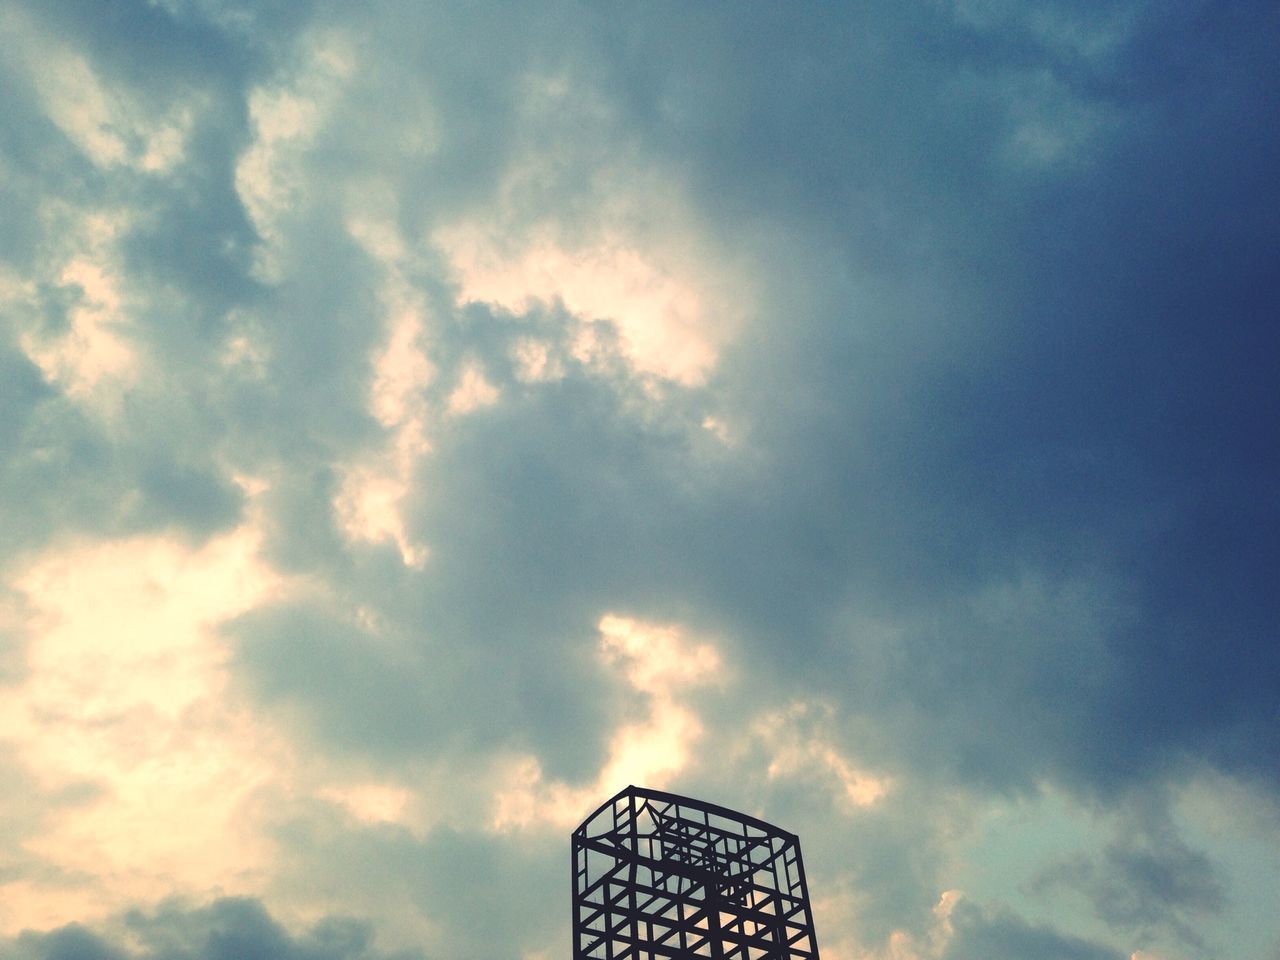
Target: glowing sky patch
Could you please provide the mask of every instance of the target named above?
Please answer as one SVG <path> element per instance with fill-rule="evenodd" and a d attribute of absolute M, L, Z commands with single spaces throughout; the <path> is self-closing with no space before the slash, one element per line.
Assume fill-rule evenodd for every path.
<path fill-rule="evenodd" d="M 69 792 L 77 798 L 54 806 L 36 833 L 22 840 L 27 854 L 55 871 L 45 885 L 19 880 L 5 897 L 4 928 L 15 932 L 40 917 L 45 926 L 107 913 L 135 900 L 225 886 L 253 888 L 269 862 L 271 847 L 253 833 L 247 815 L 258 789 L 278 774 L 278 759 L 285 749 L 226 693 L 226 654 L 214 628 L 269 596 L 279 581 L 256 559 L 257 535 L 243 528 L 195 550 L 165 539 L 149 538 L 77 546 L 40 559 L 14 581 L 30 613 L 26 677 L 10 691 L 1 708 L 6 742 L 41 790 L 54 797 Z"/>
<path fill-rule="evenodd" d="M 536 303 L 559 303 L 583 321 L 603 319 L 616 325 L 625 357 L 639 371 L 690 386 L 702 384 L 714 367 L 720 344 L 729 329 L 729 305 L 713 296 L 713 286 L 704 290 L 701 278 L 686 265 L 668 262 L 672 252 L 656 258 L 619 234 L 607 233 L 596 242 L 580 248 L 565 247 L 550 230 L 535 231 L 526 243 L 515 247 L 495 229 L 465 224 L 436 233 L 435 242 L 446 254 L 460 281 L 460 301 L 490 303 L 517 314 L 526 312 Z M 575 346 L 575 356 L 589 363 L 597 348 L 585 330 Z M 545 371 L 545 362 L 532 369 Z"/>

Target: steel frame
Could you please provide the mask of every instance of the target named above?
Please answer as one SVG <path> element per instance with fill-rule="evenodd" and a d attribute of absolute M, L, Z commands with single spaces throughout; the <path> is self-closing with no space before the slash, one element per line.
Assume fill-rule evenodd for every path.
<path fill-rule="evenodd" d="M 573 960 L 819 960 L 798 837 L 767 823 L 716 805 L 631 785 L 596 810 L 572 835 Z"/>

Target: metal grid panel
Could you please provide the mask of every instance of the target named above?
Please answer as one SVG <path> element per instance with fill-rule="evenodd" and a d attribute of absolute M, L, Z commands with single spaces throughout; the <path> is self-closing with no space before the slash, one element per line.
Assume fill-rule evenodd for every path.
<path fill-rule="evenodd" d="M 572 834 L 573 878 L 573 960 L 646 960 L 698 958 L 713 960 L 819 960 L 797 837 L 755 818 L 686 797 L 630 786 L 601 807 Z"/>

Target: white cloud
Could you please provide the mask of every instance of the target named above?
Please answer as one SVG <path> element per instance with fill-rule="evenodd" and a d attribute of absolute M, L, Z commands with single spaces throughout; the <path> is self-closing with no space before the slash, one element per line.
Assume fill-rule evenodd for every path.
<path fill-rule="evenodd" d="M 749 285 L 726 252 L 707 242 L 675 175 L 661 169 L 639 167 L 632 158 L 596 157 L 578 137 L 562 140 L 539 131 L 558 128 L 565 110 L 591 128 L 610 124 L 609 112 L 598 107 L 588 87 L 553 80 L 528 84 L 535 107 L 525 119 L 530 126 L 520 158 L 508 169 L 492 200 L 433 230 L 430 239 L 444 255 L 456 283 L 458 303 L 484 302 L 519 315 L 538 305 L 560 304 L 577 320 L 575 358 L 589 365 L 620 357 L 637 374 L 692 387 L 705 383 L 714 370 L 721 350 L 735 336 L 750 303 Z M 605 320 L 617 331 L 617 347 L 608 347 L 593 336 L 592 323 Z M 544 196 L 550 190 L 568 190 L 562 215 L 548 214 Z"/>

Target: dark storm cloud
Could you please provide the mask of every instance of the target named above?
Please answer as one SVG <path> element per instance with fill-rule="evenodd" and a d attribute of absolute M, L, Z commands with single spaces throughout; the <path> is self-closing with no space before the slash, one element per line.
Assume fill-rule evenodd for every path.
<path fill-rule="evenodd" d="M 1099 918 L 1114 929 L 1147 940 L 1165 930 L 1185 944 L 1197 950 L 1206 949 L 1199 932 L 1205 919 L 1223 911 L 1228 894 L 1214 864 L 1204 852 L 1191 848 L 1182 840 L 1164 811 L 1149 809 L 1125 822 L 1120 835 L 1095 858 L 1081 856 L 1046 868 L 1031 883 L 1037 891 L 1071 890 L 1085 897 Z"/>
<path fill-rule="evenodd" d="M 949 919 L 955 932 L 941 955 L 941 960 L 1013 960 L 1030 957 L 1046 960 L 1122 960 L 1124 953 L 1079 938 L 1066 936 L 1048 926 L 1031 924 L 1007 911 L 989 911 L 963 901 L 955 907 Z"/>
<path fill-rule="evenodd" d="M 6 511 L 0 525 L 4 529 L 6 554 L 12 556 L 47 543 L 57 530 L 123 534 L 178 525 L 199 536 L 227 526 L 238 515 L 239 494 L 222 471 L 208 461 L 208 448 L 174 436 L 185 425 L 171 424 L 173 443 L 165 443 L 165 430 L 110 440 L 101 433 L 99 425 L 52 392 L 42 387 L 12 401 L 6 408 L 10 430 L 16 434 L 17 449 L 5 458 L 0 474 L 5 500 L 22 508 Z M 16 393 L 31 369 L 20 359 L 9 391 Z M 144 412 L 138 420 L 162 420 Z"/>
<path fill-rule="evenodd" d="M 46 544 L 55 531 L 79 531 L 120 535 L 177 527 L 200 537 L 233 524 L 239 513 L 240 493 L 212 458 L 208 444 L 196 439 L 193 426 L 204 418 L 171 418 L 172 408 L 163 412 L 142 403 L 124 415 L 138 431 L 108 438 L 99 424 L 61 397 L 39 389 L 7 408 L 14 428 L 21 427 L 19 449 L 6 459 L 0 474 L 6 500 L 23 508 L 6 513 L 3 519 L 6 551 L 11 555 Z"/>
<path fill-rule="evenodd" d="M 0 426 L 0 453 L 5 462 L 17 451 L 34 410 L 42 400 L 53 393 L 43 379 L 38 368 L 24 355 L 13 349 L 13 344 L 0 344 L 0 401 L 7 414 Z"/>
<path fill-rule="evenodd" d="M 368 750 L 371 745 L 397 759 L 440 745 L 456 732 L 434 695 L 429 662 L 422 657 L 413 657 L 394 647 L 388 649 L 356 624 L 343 621 L 339 612 L 318 608 L 315 603 L 247 615 L 231 627 L 238 636 L 242 667 L 261 684 L 254 692 L 265 703 L 300 702 L 315 714 L 310 720 L 319 726 L 322 738 L 331 745 Z"/>
<path fill-rule="evenodd" d="M 106 0 L 102 4 L 84 0 L 55 0 L 37 6 L 41 21 L 88 53 L 105 71 L 145 91 L 163 97 L 194 78 L 235 89 L 270 65 L 281 49 L 312 17 L 316 5 L 306 0 L 296 3 L 246 3 L 217 0 L 165 0 L 155 3 L 136 3 L 129 0 Z"/>
<path fill-rule="evenodd" d="M 25 933 L 0 947 L 0 956 L 8 960 L 269 960 L 412 960 L 422 955 L 415 953 L 388 954 L 372 947 L 372 932 L 367 925 L 344 918 L 326 918 L 296 937 L 282 927 L 256 899 L 225 897 L 205 907 L 191 907 L 175 902 L 163 904 L 152 911 L 133 911 L 118 919 L 111 933 L 97 932 L 75 923 L 46 933 Z"/>
<path fill-rule="evenodd" d="M 1265 35 L 1274 37 L 1275 16 L 1256 14 L 1215 30 L 1212 45 L 1178 32 L 1148 56 L 1203 57 L 1210 67 L 1182 69 L 1138 115 L 1133 132 L 1090 177 L 1041 194 L 1028 227 L 1042 262 L 1032 265 L 1033 293 L 1017 305 L 1029 326 L 1003 372 L 996 397 L 974 384 L 951 393 L 947 406 L 981 414 L 961 435 L 954 456 L 937 463 L 936 476 L 972 475 L 965 465 L 983 463 L 993 479 L 973 506 L 998 529 L 1023 515 L 1015 530 L 1062 544 L 1067 526 L 1094 539 L 1135 615 L 1109 632 L 1118 675 L 1094 710 L 1089 749 L 1071 764 L 1102 783 L 1159 764 L 1188 750 L 1261 772 L 1275 769 L 1274 694 L 1259 677 L 1275 676 L 1274 598 L 1263 582 L 1275 566 L 1276 503 L 1265 478 L 1275 470 L 1276 420 L 1265 414 L 1273 395 L 1275 285 L 1265 279 L 1259 253 L 1271 228 L 1258 220 L 1258 204 L 1267 205 L 1263 171 L 1276 160 L 1278 142 L 1247 120 Z"/>
<path fill-rule="evenodd" d="M 596 768 L 597 748 L 583 749 L 603 733 L 602 703 L 576 685 L 598 670 L 591 661 L 596 620 L 614 603 L 635 611 L 660 611 L 671 598 L 670 581 L 688 561 L 681 554 L 680 533 L 694 517 L 704 491 L 687 491 L 688 440 L 674 428 L 637 423 L 607 384 L 572 376 L 476 415 L 442 439 L 424 473 L 424 497 L 415 512 L 425 542 L 446 545 L 423 588 L 424 619 L 439 623 L 448 635 L 488 650 L 484 662 L 509 684 L 519 715 L 532 722 L 539 754 L 556 769 L 583 775 Z"/>
<path fill-rule="evenodd" d="M 1080 786 L 1110 787 L 1200 752 L 1232 768 L 1275 770 L 1273 601 L 1263 582 L 1275 565 L 1274 420 L 1271 416 L 1274 288 L 1262 275 L 1275 224 L 1264 178 L 1276 155 L 1276 136 L 1251 120 L 1272 67 L 1262 54 L 1276 27 L 1268 8 L 1244 5 L 1222 15 L 1188 5 L 1168 19 L 1142 15 L 1111 52 L 1089 57 L 1046 39 L 1004 38 L 957 26 L 938 12 L 899 17 L 880 9 L 840 25 L 797 18 L 782 27 L 758 13 L 699 12 L 665 45 L 666 18 L 607 26 L 582 41 L 580 73 L 607 91 L 649 148 L 691 171 L 700 213 L 727 233 L 749 217 L 794 231 L 766 286 L 758 352 L 731 349 L 714 390 L 724 408 L 746 410 L 767 469 L 703 474 L 694 503 L 678 492 L 692 459 L 655 436 L 605 469 L 617 482 L 594 488 L 610 444 L 580 431 L 582 414 L 478 417 L 440 445 L 439 469 L 477 496 L 477 510 L 458 510 L 463 490 L 425 489 L 420 527 L 471 590 L 448 595 L 461 611 L 538 621 L 538 611 L 621 603 L 644 609 L 699 606 L 766 661 L 842 696 L 844 671 L 864 673 L 855 690 L 882 684 L 887 711 L 917 710 L 905 725 L 941 742 L 902 746 L 979 782 L 1023 783 L 1048 769 Z M 1028 72 L 1049 71 L 1069 104 L 1099 115 L 1097 132 L 1040 165 L 1008 156 L 1015 120 L 1006 109 Z M 897 650 L 868 652 L 832 624 L 852 609 L 904 627 Z M 1047 608 L 991 612 L 985 595 L 1043 582 Z M 496 510 L 513 541 L 466 554 Z M 481 583 L 501 584 L 503 614 L 471 592 Z M 764 258 L 776 250 L 747 230 L 742 241 Z"/>
<path fill-rule="evenodd" d="M 1254 95 L 1271 71 L 1263 53 L 1275 35 L 1275 13 L 1255 5 L 1216 17 L 1207 7 L 1147 21 L 1095 77 L 1060 68 L 1085 106 L 1121 110 L 1119 124 L 1076 164 L 1027 173 L 1001 162 L 996 96 L 1027 61 L 984 60 L 989 92 L 962 84 L 976 57 L 964 47 L 894 45 L 903 63 L 878 65 L 908 86 L 876 104 L 888 116 L 913 115 L 927 141 L 907 155 L 883 125 L 831 122 L 867 108 L 859 93 L 866 71 L 833 72 L 831 84 L 811 84 L 768 68 L 769 98 L 733 88 L 742 133 L 757 143 L 787 144 L 787 160 L 819 175 L 788 176 L 786 164 L 760 163 L 792 210 L 815 208 L 817 236 L 841 250 L 815 262 L 845 264 L 847 301 L 777 297 L 814 312 L 789 317 L 805 334 L 771 338 L 767 354 L 743 367 L 750 375 L 789 362 L 764 421 L 781 462 L 797 466 L 773 478 L 780 509 L 795 512 L 772 555 L 811 586 L 795 596 L 757 580 L 746 591 L 793 623 L 805 623 L 805 608 L 847 590 L 850 603 L 899 617 L 924 605 L 939 626 L 909 629 L 904 673 L 953 662 L 943 700 L 977 708 L 995 695 L 1015 701 L 1024 721 L 1010 727 L 973 715 L 943 729 L 987 741 L 991 756 L 968 773 L 1002 781 L 1047 760 L 1072 779 L 1107 785 L 1190 750 L 1261 771 L 1274 770 L 1274 689 L 1273 593 L 1262 582 L 1275 567 L 1276 502 L 1264 479 L 1274 473 L 1274 340 L 1275 287 L 1263 274 L 1275 196 L 1264 181 L 1277 156 L 1277 137 L 1256 125 Z M 1107 649 L 1086 642 L 1079 656 L 1035 623 L 964 623 L 972 591 L 1031 571 L 1069 586 L 1074 577 L 1101 582 L 1130 616 L 1097 625 Z M 836 187 L 836 169 L 847 186 L 873 171 L 896 207 L 890 222 L 912 257 L 872 265 L 861 210 L 873 205 Z M 751 190 L 766 209 L 774 195 L 726 164 L 717 152 L 716 191 Z M 748 26 L 741 57 L 715 73 L 744 77 L 747 52 L 802 61 L 786 41 L 752 48 Z M 892 292 L 924 284 L 887 313 L 873 294 L 887 283 Z M 877 173 L 905 166 L 914 173 L 899 195 Z M 1084 689 L 1047 703 L 1065 669 Z M 992 767 L 1009 749 L 1028 755 L 1021 772 Z M 788 124 L 824 139 L 796 146 Z M 818 59 L 842 41 L 829 38 L 806 51 Z M 872 31 L 916 28 L 885 16 Z M 789 652 L 803 652 L 804 638 L 790 637 Z M 817 523 L 822 531 L 807 542 L 798 538 Z M 932 694 L 918 705 L 935 713 Z"/>
<path fill-rule="evenodd" d="M 563 693 L 584 675 L 575 657 L 601 610 L 617 607 L 663 619 L 675 611 L 720 630 L 789 689 L 824 693 L 877 725 L 871 748 L 883 760 L 996 786 L 1024 788 L 1046 773 L 1082 789 L 1109 791 L 1199 754 L 1231 770 L 1275 770 L 1275 605 L 1264 583 L 1276 557 L 1271 357 L 1275 292 L 1263 275 L 1275 225 L 1265 174 L 1276 157 L 1276 135 L 1252 121 L 1274 66 L 1262 55 L 1277 26 L 1268 8 L 1180 6 L 1161 18 L 1140 11 L 1095 53 L 1072 37 L 1127 9 L 1116 3 L 1080 15 L 1053 5 L 1061 30 L 1035 30 L 1014 13 L 988 24 L 954 20 L 940 6 L 906 14 L 872 7 L 846 21 L 709 8 L 672 25 L 658 12 L 616 24 L 588 14 L 562 31 L 441 15 L 439 29 L 370 28 L 391 53 L 356 98 L 410 88 L 410 63 L 433 84 L 440 152 L 386 164 L 406 220 L 467 210 L 528 149 L 566 143 L 547 198 L 581 211 L 599 144 L 626 129 L 641 156 L 685 170 L 697 211 L 713 234 L 736 235 L 749 256 L 771 264 L 752 334 L 728 349 L 707 396 L 689 398 L 689 410 L 728 409 L 746 422 L 753 461 L 704 467 L 682 439 L 610 409 L 612 384 L 576 378 L 515 393 L 499 365 L 487 372 L 507 393 L 501 406 L 443 428 L 409 512 L 414 533 L 433 547 L 432 574 L 394 580 L 419 597 L 392 599 L 380 565 L 348 566 L 323 516 L 335 488 L 322 463 L 337 447 L 369 434 L 358 399 L 373 329 L 343 319 L 368 312 L 362 265 L 322 206 L 307 214 L 297 282 L 271 308 L 330 319 L 277 339 L 278 406 L 293 438 L 324 437 L 283 467 L 290 490 L 318 482 L 306 520 L 282 529 L 274 550 L 347 571 L 352 595 L 377 596 L 399 608 L 405 627 L 478 664 L 458 673 L 495 684 L 503 726 L 517 718 L 553 770 L 581 775 L 600 751 L 585 744 L 605 714 Z M 614 112 L 568 136 L 520 126 L 517 87 L 526 70 L 550 65 L 607 98 Z M 441 336 L 447 375 L 450 335 L 484 352 L 508 339 L 501 317 L 478 314 Z M 477 64 L 459 37 L 492 28 L 487 44 L 506 53 Z M 1019 132 L 1058 144 L 1045 156 L 1020 146 Z M 310 690 L 290 680 L 324 715 L 329 688 Z M 884 627 L 893 642 L 868 642 L 862 624 Z M 365 162 L 335 148 L 335 163 Z"/>
<path fill-rule="evenodd" d="M 560 383 L 512 397 L 440 437 L 421 476 L 431 506 L 415 507 L 413 533 L 434 549 L 427 577 L 382 568 L 376 554 L 341 569 L 351 592 L 374 597 L 397 618 L 389 640 L 359 640 L 361 630 L 336 626 L 333 614 L 298 609 L 249 614 L 236 625 L 242 663 L 262 698 L 300 700 L 319 716 L 329 738 L 378 755 L 405 757 L 404 751 L 453 742 L 488 749 L 504 744 L 533 750 L 552 774 L 585 777 L 597 768 L 619 700 L 595 658 L 596 622 L 612 602 L 664 613 L 668 572 L 653 572 L 658 555 L 682 565 L 677 549 L 683 527 L 703 494 L 689 494 L 680 471 L 688 440 L 673 428 L 646 426 L 625 413 L 616 392 L 588 377 L 570 376 Z M 317 556 L 313 527 L 306 556 Z"/>

